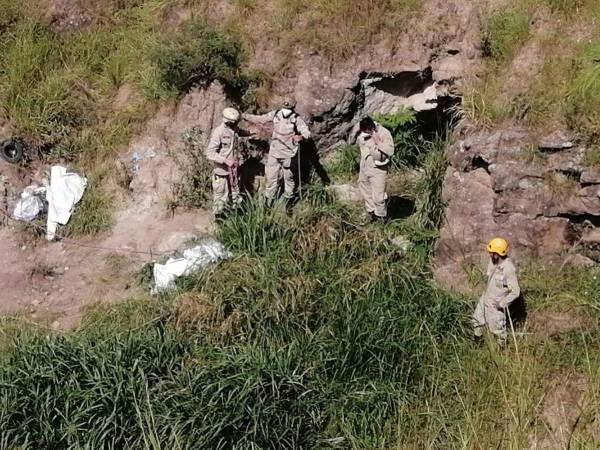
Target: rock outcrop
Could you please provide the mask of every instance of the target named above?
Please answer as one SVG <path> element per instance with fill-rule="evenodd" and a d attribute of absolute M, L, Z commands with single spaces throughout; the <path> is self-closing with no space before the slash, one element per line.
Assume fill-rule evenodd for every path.
<path fill-rule="evenodd" d="M 517 259 L 532 257 L 558 257 L 566 251 L 585 244 L 589 247 L 596 242 L 599 234 L 595 227 L 600 223 L 600 178 L 597 170 L 587 167 L 584 163 L 585 148 L 577 145 L 574 138 L 563 133 L 555 133 L 539 139 L 523 129 L 511 127 L 494 133 L 479 132 L 463 137 L 449 151 L 450 166 L 447 171 L 444 184 L 444 200 L 446 204 L 446 217 L 437 247 L 437 278 L 446 285 L 457 287 L 464 282 L 466 266 L 472 263 L 480 263 L 485 243 L 494 236 L 504 236 L 510 241 Z"/>

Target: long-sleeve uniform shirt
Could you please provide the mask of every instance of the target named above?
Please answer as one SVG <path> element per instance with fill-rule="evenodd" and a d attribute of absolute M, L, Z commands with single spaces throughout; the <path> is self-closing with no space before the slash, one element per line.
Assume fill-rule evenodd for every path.
<path fill-rule="evenodd" d="M 490 260 L 487 270 L 488 282 L 483 297 L 488 304 L 495 305 L 500 308 L 506 308 L 515 300 L 520 296 L 520 288 L 515 267 L 510 258 L 507 258 L 495 265 Z"/>
<path fill-rule="evenodd" d="M 520 290 L 515 267 L 510 259 L 507 258 L 495 265 L 490 261 L 487 270 L 488 282 L 485 290 L 478 303 L 473 316 L 473 323 L 476 335 L 482 336 L 484 328 L 488 328 L 492 333 L 502 338 L 506 337 L 506 316 L 505 312 L 507 307 L 520 296 Z"/>
<path fill-rule="evenodd" d="M 299 115 L 294 112 L 287 117 L 282 110 L 276 110 L 264 115 L 244 115 L 245 119 L 253 123 L 264 124 L 273 123 L 273 130 L 269 152 L 269 156 L 278 159 L 289 159 L 294 157 L 297 153 L 299 145 L 293 138 L 299 135 L 308 140 L 311 136 L 310 130 L 305 122 Z"/>
<path fill-rule="evenodd" d="M 384 127 L 376 122 L 376 131 L 371 135 L 364 133 L 360 133 L 357 139 L 357 143 L 361 152 L 361 167 L 368 169 L 377 168 L 387 165 L 389 158 L 394 154 L 394 142 L 392 134 Z"/>
<path fill-rule="evenodd" d="M 227 176 L 229 173 L 229 169 L 225 162 L 228 159 L 238 159 L 237 144 L 238 137 L 236 132 L 226 124 L 224 123 L 215 128 L 211 134 L 210 140 L 205 150 L 205 154 L 207 158 L 214 163 L 214 174 L 221 176 Z"/>

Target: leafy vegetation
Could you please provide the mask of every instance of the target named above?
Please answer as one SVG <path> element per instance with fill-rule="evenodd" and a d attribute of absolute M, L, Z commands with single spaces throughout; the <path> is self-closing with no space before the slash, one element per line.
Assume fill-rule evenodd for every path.
<path fill-rule="evenodd" d="M 217 79 L 235 88 L 239 88 L 241 75 L 240 70 L 243 54 L 241 44 L 233 36 L 217 31 L 207 24 L 199 22 L 190 22 L 185 25 L 173 35 L 164 36 L 163 41 L 157 49 L 154 59 L 162 81 L 168 89 L 178 92 L 185 92 L 195 85 L 205 85 Z"/>

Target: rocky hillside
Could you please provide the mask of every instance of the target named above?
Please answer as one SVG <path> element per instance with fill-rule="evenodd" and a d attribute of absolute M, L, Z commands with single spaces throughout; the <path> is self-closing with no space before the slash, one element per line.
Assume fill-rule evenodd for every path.
<path fill-rule="evenodd" d="M 29 159 L 19 167 L 0 162 L 2 207 L 9 209 L 27 183 L 42 183 L 50 164 L 62 163 L 89 177 L 89 188 L 59 242 L 44 243 L 37 224 L 28 227 L 0 220 L 0 251 L 6 261 L 0 272 L 0 319 L 0 448 L 532 448 L 598 448 L 600 440 L 598 395 L 600 391 L 600 280 L 598 271 L 600 232 L 600 6 L 596 0 L 376 0 L 364 2 L 341 0 L 106 0 L 0 0 L 0 112 L 2 137 L 19 136 L 29 145 Z M 217 228 L 210 222 L 210 173 L 200 152 L 225 105 L 251 112 L 268 112 L 291 94 L 315 135 L 300 162 L 303 196 L 290 215 L 252 199 Z M 519 311 L 507 347 L 488 339 L 480 345 L 471 340 L 470 314 L 483 283 L 484 243 L 497 234 L 508 237 L 518 261 L 527 314 Z M 348 133 L 364 115 L 374 116 L 392 130 L 397 146 L 389 188 L 391 223 L 359 226 L 355 191 L 357 154 Z M 150 291 L 149 266 L 208 234 L 221 241 L 235 256 L 198 273 L 180 279 L 175 291 L 155 296 Z M 253 193 L 260 189 L 267 132 L 242 123 L 251 135 L 242 141 L 248 155 L 244 185 Z"/>

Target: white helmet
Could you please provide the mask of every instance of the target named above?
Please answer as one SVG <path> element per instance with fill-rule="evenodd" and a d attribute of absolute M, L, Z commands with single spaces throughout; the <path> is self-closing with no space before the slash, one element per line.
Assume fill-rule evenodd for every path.
<path fill-rule="evenodd" d="M 223 111 L 222 116 L 223 114 L 223 119 L 227 122 L 235 123 L 239 122 L 240 118 L 240 114 L 236 109 L 232 108 L 225 108 Z"/>

